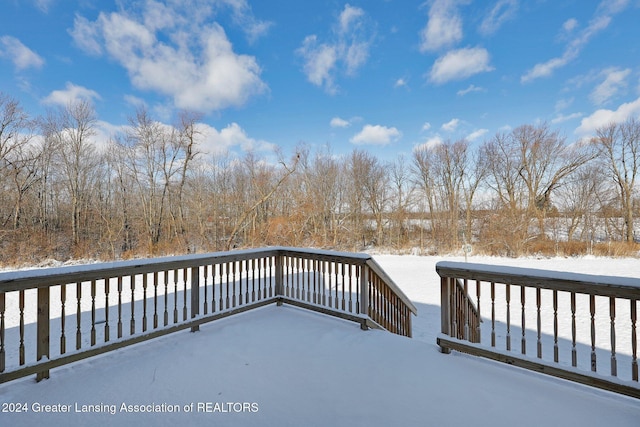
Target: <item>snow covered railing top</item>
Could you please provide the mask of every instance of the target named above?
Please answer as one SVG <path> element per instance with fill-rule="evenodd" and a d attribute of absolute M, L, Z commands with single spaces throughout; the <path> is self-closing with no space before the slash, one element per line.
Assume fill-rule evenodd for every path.
<path fill-rule="evenodd" d="M 0 273 L 0 383 L 35 373 L 38 379 L 48 378 L 49 369 L 182 329 L 197 330 L 200 324 L 272 303 L 287 303 L 360 323 L 363 330 L 371 327 L 382 328 L 401 335 L 411 336 L 411 318 L 418 310 L 369 255 L 362 254 L 282 247 L 267 248 L 140 260 L 134 260 Z"/>
<path fill-rule="evenodd" d="M 486 357 L 571 380 L 640 398 L 640 386 L 638 382 L 637 344 L 637 315 L 640 296 L 640 278 L 615 277 L 456 262 L 439 262 L 435 268 L 441 279 L 441 333 L 437 342 L 446 354 L 452 349 Z M 477 313 L 465 308 L 467 301 L 473 302 Z M 512 340 L 520 343 L 518 350 L 512 349 Z M 458 295 L 462 287 L 465 294 L 463 298 Z"/>

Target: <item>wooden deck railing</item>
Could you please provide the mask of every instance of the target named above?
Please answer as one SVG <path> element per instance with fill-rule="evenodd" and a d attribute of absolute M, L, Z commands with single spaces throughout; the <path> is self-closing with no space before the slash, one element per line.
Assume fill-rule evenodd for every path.
<path fill-rule="evenodd" d="M 33 374 L 37 380 L 49 377 L 49 369 L 183 329 L 197 330 L 201 324 L 272 303 L 294 305 L 360 323 L 363 329 L 373 327 L 386 329 L 394 333 L 411 337 L 411 314 L 416 314 L 416 308 L 369 255 L 278 247 L 271 248 L 65 267 L 0 273 L 0 383 Z"/>
<path fill-rule="evenodd" d="M 638 305 L 640 298 L 640 279 L 572 274 L 558 272 L 453 262 L 439 262 L 435 269 L 441 278 L 441 333 L 437 340 L 444 354 L 456 350 L 493 359 L 562 378 L 640 398 L 640 386 L 638 382 L 637 341 L 636 329 Z M 481 312 L 485 317 L 480 327 Z"/>

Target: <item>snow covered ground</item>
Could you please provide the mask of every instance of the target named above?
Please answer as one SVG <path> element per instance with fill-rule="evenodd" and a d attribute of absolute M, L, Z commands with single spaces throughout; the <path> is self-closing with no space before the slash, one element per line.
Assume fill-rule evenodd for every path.
<path fill-rule="evenodd" d="M 444 258 L 376 254 L 375 258 L 420 310 L 413 324 L 413 340 L 378 331 L 361 331 L 358 325 L 290 307 L 270 306 L 203 326 L 199 333 L 182 332 L 51 371 L 51 379 L 36 384 L 32 377 L 0 386 L 0 425 L 29 426 L 38 424 L 61 425 L 234 425 L 322 426 L 459 425 L 525 426 L 530 425 L 637 426 L 640 415 L 640 401 L 462 354 L 442 355 L 434 342 L 440 327 L 440 287 L 434 264 Z M 470 262 L 640 278 L 640 259 L 565 258 L 549 259 L 509 259 L 470 257 Z M 463 258 L 446 257 L 453 262 Z"/>

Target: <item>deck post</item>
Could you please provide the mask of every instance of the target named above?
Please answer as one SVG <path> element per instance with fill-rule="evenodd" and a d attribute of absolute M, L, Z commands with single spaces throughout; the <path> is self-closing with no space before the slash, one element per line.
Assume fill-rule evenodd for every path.
<path fill-rule="evenodd" d="M 191 318 L 193 319 L 199 315 L 199 298 L 200 294 L 199 279 L 199 266 L 191 267 L 191 285 L 190 289 L 191 297 Z M 191 327 L 191 332 L 199 331 L 199 325 L 195 325 Z"/>
<path fill-rule="evenodd" d="M 446 277 L 441 277 L 441 333 L 451 336 L 451 296 L 453 279 Z M 441 353 L 448 354 L 451 352 L 450 348 L 441 345 Z"/>
<path fill-rule="evenodd" d="M 38 288 L 37 293 L 37 343 L 36 347 L 37 357 L 37 361 L 40 361 L 45 356 L 48 360 L 50 356 L 50 348 L 49 344 L 50 340 L 50 310 L 49 299 L 50 295 L 49 286 Z M 41 381 L 42 379 L 49 378 L 49 369 L 38 372 L 36 375 L 36 381 Z"/>
<path fill-rule="evenodd" d="M 276 304 L 279 306 L 283 305 L 282 298 L 284 295 L 284 285 L 283 287 L 284 279 L 284 271 L 283 266 L 284 256 L 279 253 L 275 257 L 275 295 L 278 299 Z"/>
<path fill-rule="evenodd" d="M 370 317 L 369 308 L 369 269 L 366 264 L 362 264 L 361 268 L 361 272 L 360 279 L 361 280 L 360 287 L 360 314 L 364 314 L 365 316 Z M 366 330 L 368 329 L 365 322 L 361 325 L 361 329 Z"/>

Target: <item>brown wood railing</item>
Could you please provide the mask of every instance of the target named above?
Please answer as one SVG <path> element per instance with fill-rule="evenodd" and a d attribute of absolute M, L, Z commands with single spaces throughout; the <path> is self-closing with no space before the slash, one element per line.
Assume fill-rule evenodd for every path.
<path fill-rule="evenodd" d="M 360 323 L 363 329 L 374 327 L 407 336 L 411 336 L 411 314 L 416 314 L 416 308 L 369 255 L 290 248 L 271 248 L 43 269 L 0 273 L 0 383 L 33 374 L 37 380 L 49 378 L 49 369 L 184 329 L 198 330 L 200 324 L 273 303 L 294 305 Z"/>
<path fill-rule="evenodd" d="M 631 396 L 640 398 L 640 386 L 638 382 L 637 341 L 637 314 L 640 297 L 640 279 L 574 274 L 549 271 L 452 262 L 439 262 L 435 268 L 441 279 L 441 333 L 437 340 L 444 354 L 454 350 L 470 353 Z M 480 312 L 487 314 L 481 327 Z M 512 343 L 521 344 L 512 350 Z"/>

